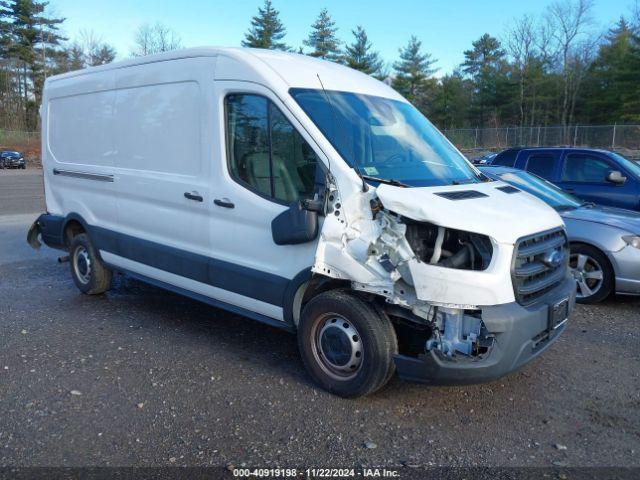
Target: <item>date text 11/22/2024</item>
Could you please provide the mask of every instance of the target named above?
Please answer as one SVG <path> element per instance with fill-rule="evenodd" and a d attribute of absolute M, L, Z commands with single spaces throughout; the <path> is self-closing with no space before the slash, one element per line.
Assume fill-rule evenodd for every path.
<path fill-rule="evenodd" d="M 300 476 L 306 478 L 355 478 L 359 477 L 364 478 L 397 478 L 400 476 L 398 471 L 393 469 L 379 468 L 363 468 L 359 469 L 349 468 L 309 468 L 305 469 L 285 468 L 257 468 L 253 469 L 247 468 L 234 469 L 232 471 L 234 477 L 243 478 L 257 477 L 260 478 L 292 478 Z"/>

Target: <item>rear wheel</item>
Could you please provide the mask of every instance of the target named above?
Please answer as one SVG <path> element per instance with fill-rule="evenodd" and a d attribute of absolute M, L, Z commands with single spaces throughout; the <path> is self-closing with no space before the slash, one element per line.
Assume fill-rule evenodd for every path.
<path fill-rule="evenodd" d="M 87 235 L 84 232 L 73 237 L 70 246 L 70 262 L 71 274 L 74 282 L 80 291 L 86 294 L 92 295 L 101 294 L 108 290 L 110 286 L 112 276 L 112 272 L 108 269 L 97 255 Z"/>
<path fill-rule="evenodd" d="M 311 300 L 303 310 L 298 330 L 298 344 L 305 366 L 315 381 L 324 388 L 337 395 L 345 397 L 356 397 L 370 394 L 380 389 L 388 382 L 395 370 L 393 356 L 398 350 L 395 332 L 391 323 L 384 313 L 345 291 L 338 290 L 323 293 Z"/>
<path fill-rule="evenodd" d="M 613 269 L 605 255 L 599 250 L 591 246 L 582 244 L 571 245 L 570 263 L 570 267 L 577 283 L 577 301 L 581 303 L 596 303 L 601 301 L 608 297 L 613 290 L 615 283 L 615 275 Z"/>

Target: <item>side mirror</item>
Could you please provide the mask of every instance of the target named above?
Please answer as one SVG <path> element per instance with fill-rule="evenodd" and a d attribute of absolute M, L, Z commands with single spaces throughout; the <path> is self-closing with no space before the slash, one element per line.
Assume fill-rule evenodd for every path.
<path fill-rule="evenodd" d="M 314 200 L 310 200 L 305 202 L 298 202 L 291 204 L 289 208 L 274 218 L 271 224 L 272 234 L 275 245 L 293 245 L 305 243 L 315 240 L 318 234 L 319 225 L 318 218 L 318 210 L 322 210 L 322 202 Z"/>
<path fill-rule="evenodd" d="M 621 172 L 613 170 L 613 171 L 608 172 L 606 179 L 608 182 L 618 185 L 622 185 L 626 182 L 627 178 L 627 177 L 623 176 Z"/>

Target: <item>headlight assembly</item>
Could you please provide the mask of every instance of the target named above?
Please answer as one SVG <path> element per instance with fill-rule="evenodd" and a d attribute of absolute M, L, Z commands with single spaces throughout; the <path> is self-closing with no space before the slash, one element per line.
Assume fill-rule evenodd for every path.
<path fill-rule="evenodd" d="M 636 235 L 626 235 L 628 236 L 623 236 L 622 239 L 629 245 L 635 248 L 640 249 L 640 236 Z"/>

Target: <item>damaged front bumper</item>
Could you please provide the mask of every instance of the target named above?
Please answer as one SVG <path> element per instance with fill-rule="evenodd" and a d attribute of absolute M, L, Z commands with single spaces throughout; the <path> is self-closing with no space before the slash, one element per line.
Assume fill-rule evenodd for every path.
<path fill-rule="evenodd" d="M 394 359 L 399 377 L 405 380 L 429 384 L 452 385 L 478 383 L 496 379 L 518 369 L 532 360 L 554 343 L 566 327 L 566 321 L 556 326 L 551 325 L 552 308 L 564 299 L 568 299 L 568 315 L 574 309 L 576 290 L 575 281 L 569 276 L 560 285 L 534 305 L 523 306 L 515 302 L 496 306 L 482 308 L 482 320 L 489 333 L 495 337 L 495 341 L 488 354 L 476 358 L 460 355 L 449 358 L 436 348 L 416 357 L 396 355 Z"/>

